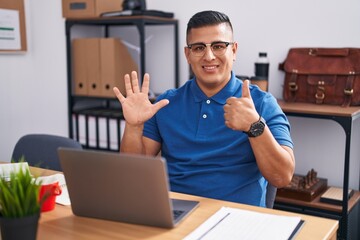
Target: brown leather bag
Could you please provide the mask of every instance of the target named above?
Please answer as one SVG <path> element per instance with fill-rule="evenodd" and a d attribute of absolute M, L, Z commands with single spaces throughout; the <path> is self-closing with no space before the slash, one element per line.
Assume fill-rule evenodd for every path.
<path fill-rule="evenodd" d="M 285 71 L 285 78 L 283 92 L 283 100 L 289 102 L 305 102 L 321 104 L 340 105 L 344 107 L 360 105 L 360 48 L 291 48 L 284 62 L 279 65 L 279 69 Z"/>

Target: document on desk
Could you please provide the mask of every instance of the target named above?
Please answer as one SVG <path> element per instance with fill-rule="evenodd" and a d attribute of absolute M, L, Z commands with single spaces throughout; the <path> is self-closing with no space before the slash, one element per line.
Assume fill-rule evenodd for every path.
<path fill-rule="evenodd" d="M 223 207 L 186 237 L 183 240 L 212 240 L 219 239 L 236 240 L 240 239 L 245 240 L 257 240 L 270 239 L 285 240 L 292 239 L 301 227 L 303 222 L 300 217 L 294 216 L 286 216 L 263 213 L 227 207 Z"/>

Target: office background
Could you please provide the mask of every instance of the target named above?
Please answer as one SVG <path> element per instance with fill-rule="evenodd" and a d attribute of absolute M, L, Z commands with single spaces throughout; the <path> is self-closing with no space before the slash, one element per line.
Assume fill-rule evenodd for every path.
<path fill-rule="evenodd" d="M 272 0 L 235 1 L 225 0 L 189 1 L 147 0 L 147 8 L 173 12 L 179 21 L 180 84 L 182 84 L 188 79 L 189 71 L 183 52 L 186 24 L 189 18 L 197 11 L 212 9 L 222 11 L 228 14 L 232 21 L 235 33 L 235 39 L 239 44 L 237 59 L 234 65 L 234 71 L 238 74 L 252 76 L 254 71 L 254 63 L 259 51 L 267 51 L 270 61 L 269 91 L 277 98 L 281 98 L 284 75 L 277 67 L 285 58 L 290 47 L 360 47 L 360 0 L 291 0 Z M 28 51 L 26 53 L 0 54 L 0 160 L 9 161 L 15 143 L 23 135 L 29 133 L 48 133 L 68 136 L 67 109 L 67 88 L 65 27 L 62 15 L 61 0 L 25 0 L 25 7 Z M 328 178 L 330 185 L 341 186 L 343 178 L 343 165 L 345 142 L 345 135 L 341 126 L 332 121 L 290 117 L 297 161 L 296 172 L 303 175 L 313 167 L 319 176 Z M 350 188 L 359 189 L 360 157 L 360 123 L 356 120 L 353 129 L 350 172 Z M 152 76 L 160 76 L 170 62 L 165 59 L 159 59 L 154 55 L 153 64 L 149 71 Z M 161 44 L 166 38 L 153 38 L 153 44 Z"/>

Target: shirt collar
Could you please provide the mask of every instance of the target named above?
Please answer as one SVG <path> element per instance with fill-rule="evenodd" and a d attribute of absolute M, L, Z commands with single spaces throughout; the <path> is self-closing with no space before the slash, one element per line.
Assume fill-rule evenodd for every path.
<path fill-rule="evenodd" d="M 211 99 L 221 104 L 225 104 L 227 99 L 235 94 L 236 90 L 239 88 L 240 84 L 241 81 L 238 80 L 233 72 L 231 72 L 231 77 L 230 81 L 226 84 L 224 88 L 222 89 L 216 94 L 210 98 Z M 193 78 L 191 84 L 191 90 L 194 96 L 195 102 L 200 102 L 209 99 L 201 90 L 196 82 L 195 78 Z"/>

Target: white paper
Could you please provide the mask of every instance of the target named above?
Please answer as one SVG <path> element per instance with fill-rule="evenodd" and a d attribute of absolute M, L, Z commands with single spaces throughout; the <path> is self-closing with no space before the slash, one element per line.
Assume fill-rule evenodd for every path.
<path fill-rule="evenodd" d="M 19 12 L 18 10 L 0 9 L 0 49 L 5 50 L 20 50 L 21 48 L 20 29 Z"/>
<path fill-rule="evenodd" d="M 262 213 L 234 208 L 222 207 L 222 208 L 186 237 L 183 240 L 206 240 L 217 239 L 236 240 L 240 239 L 245 240 L 259 240 L 268 239 L 287 240 L 302 219 L 300 217 L 292 216 L 284 216 Z"/>
<path fill-rule="evenodd" d="M 66 183 L 65 178 L 63 174 L 58 174 L 59 180 L 59 184 L 62 190 L 62 193 L 58 196 L 56 198 L 56 203 L 63 205 L 71 205 L 70 199 Z"/>
<path fill-rule="evenodd" d="M 0 176 L 6 180 L 9 180 L 10 178 L 10 173 L 14 172 L 18 172 L 20 169 L 29 171 L 29 167 L 27 162 L 21 162 L 17 163 L 12 163 L 0 164 Z"/>

